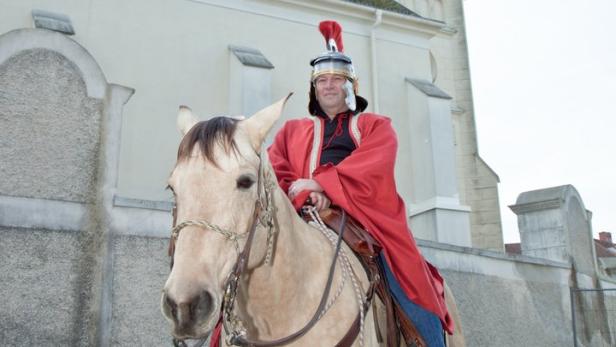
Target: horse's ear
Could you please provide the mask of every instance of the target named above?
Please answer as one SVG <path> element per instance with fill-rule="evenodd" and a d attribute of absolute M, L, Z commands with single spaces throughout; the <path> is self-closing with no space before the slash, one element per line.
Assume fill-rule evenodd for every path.
<path fill-rule="evenodd" d="M 177 119 L 177 125 L 178 129 L 183 136 L 199 121 L 194 115 L 189 107 L 182 105 L 179 108 Z"/>
<path fill-rule="evenodd" d="M 261 146 L 267 134 L 279 118 L 287 101 L 293 93 L 289 93 L 286 97 L 271 105 L 259 111 L 247 119 L 242 121 L 244 129 L 245 129 L 249 136 L 254 149 L 260 151 Z"/>

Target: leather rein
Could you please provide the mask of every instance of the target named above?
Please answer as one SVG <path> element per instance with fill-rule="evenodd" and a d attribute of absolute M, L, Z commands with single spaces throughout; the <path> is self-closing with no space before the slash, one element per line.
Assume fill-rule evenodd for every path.
<path fill-rule="evenodd" d="M 234 312 L 234 306 L 240 279 L 247 267 L 255 232 L 259 223 L 268 229 L 268 250 L 266 258 L 266 264 L 271 260 L 273 240 L 274 214 L 272 200 L 273 184 L 265 176 L 260 159 L 257 183 L 258 195 L 255 205 L 253 221 L 249 231 L 244 233 L 235 233 L 219 227 L 204 220 L 188 220 L 176 225 L 176 208 L 173 209 L 173 223 L 169 251 L 172 268 L 176 241 L 181 230 L 187 226 L 196 226 L 218 232 L 234 243 L 239 253 L 235 265 L 225 281 L 225 290 L 220 315 L 226 335 L 226 341 L 228 345 L 257 347 L 268 347 L 281 346 L 292 342 L 306 334 L 319 320 L 327 304 L 327 300 L 332 286 L 335 269 L 340 250 L 347 218 L 343 210 L 339 234 L 329 271 L 327 282 L 318 307 L 309 321 L 303 328 L 285 337 L 270 341 L 251 340 L 247 338 L 245 330 L 236 327 L 242 323 Z M 335 347 L 350 346 L 356 338 L 360 331 L 360 317 L 363 313 L 360 311 L 348 331 Z M 375 288 L 375 284 L 372 280 L 370 286 L 365 296 L 366 299 L 363 306 L 364 315 L 369 308 Z M 183 340 L 173 338 L 173 346 L 187 346 Z M 239 238 L 247 237 L 243 250 L 239 252 Z M 202 346 L 206 339 L 201 339 L 197 345 Z M 266 183 L 261 187 L 261 179 Z"/>

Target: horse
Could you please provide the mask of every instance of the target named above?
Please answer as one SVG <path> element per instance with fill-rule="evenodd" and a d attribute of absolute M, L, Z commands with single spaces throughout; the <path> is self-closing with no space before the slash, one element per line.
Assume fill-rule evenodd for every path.
<path fill-rule="evenodd" d="M 353 346 L 380 346 L 371 305 L 367 304 L 371 282 L 359 261 L 345 244 L 337 245 L 336 237 L 314 223 L 308 224 L 301 218 L 277 183 L 275 174 L 262 147 L 266 136 L 280 116 L 289 96 L 244 119 L 221 117 L 199 122 L 188 107 L 181 107 L 178 116 L 178 127 L 184 136 L 179 147 L 177 162 L 168 180 L 168 186 L 175 198 L 174 223 L 170 244 L 172 267 L 161 297 L 162 313 L 170 323 L 174 341 L 205 338 L 210 335 L 220 321 L 224 323 L 224 345 L 249 345 L 326 346 L 336 346 L 350 334 Z M 352 327 L 358 325 L 359 331 L 351 335 Z"/>

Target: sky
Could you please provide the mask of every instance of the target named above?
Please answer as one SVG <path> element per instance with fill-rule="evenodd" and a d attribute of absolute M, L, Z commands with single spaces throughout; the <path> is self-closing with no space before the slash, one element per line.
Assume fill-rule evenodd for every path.
<path fill-rule="evenodd" d="M 463 0 L 469 51 L 471 80 L 480 155 L 500 177 L 499 190 L 503 231 L 505 243 L 519 242 L 517 217 L 507 206 L 514 204 L 518 195 L 526 191 L 568 184 L 573 185 L 582 197 L 586 208 L 592 212 L 593 234 L 608 230 L 616 238 L 616 162 L 616 27 L 613 23 L 616 6 L 616 0 Z"/>

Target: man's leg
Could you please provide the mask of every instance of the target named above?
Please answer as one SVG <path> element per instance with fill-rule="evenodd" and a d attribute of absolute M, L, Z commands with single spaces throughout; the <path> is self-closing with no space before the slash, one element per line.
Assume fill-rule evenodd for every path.
<path fill-rule="evenodd" d="M 394 298 L 418 330 L 428 347 L 445 347 L 442 325 L 438 317 L 434 314 L 424 309 L 410 300 L 404 292 L 395 278 L 384 257 L 380 254 L 379 259 L 385 271 L 389 288 Z"/>

